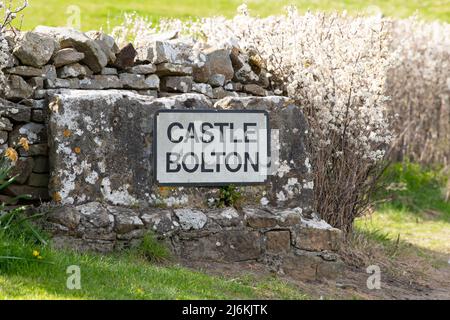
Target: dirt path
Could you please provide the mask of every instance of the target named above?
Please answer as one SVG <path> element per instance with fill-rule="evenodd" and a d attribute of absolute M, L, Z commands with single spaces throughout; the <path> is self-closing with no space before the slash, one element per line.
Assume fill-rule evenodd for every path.
<path fill-rule="evenodd" d="M 418 281 L 401 277 L 396 278 L 390 275 L 382 276 L 381 281 L 381 289 L 368 290 L 366 282 L 369 275 L 362 269 L 347 267 L 338 279 L 334 280 L 310 281 L 304 281 L 285 275 L 278 275 L 278 277 L 296 286 L 303 292 L 307 294 L 314 299 L 399 299 L 403 300 L 432 299 L 438 300 L 445 299 L 450 299 L 450 264 L 446 267 L 436 269 L 425 275 Z M 233 277 L 237 275 L 245 275 L 252 274 L 257 280 L 274 274 L 265 266 L 258 263 L 225 263 L 185 262 L 184 265 L 194 269 L 214 275 L 219 275 Z"/>

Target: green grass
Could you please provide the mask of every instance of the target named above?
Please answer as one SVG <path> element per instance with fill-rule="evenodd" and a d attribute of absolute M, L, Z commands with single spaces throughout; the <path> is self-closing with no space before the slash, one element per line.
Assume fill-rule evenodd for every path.
<path fill-rule="evenodd" d="M 387 186 L 377 196 L 381 199 L 389 199 L 377 206 L 375 213 L 368 217 L 358 219 L 355 223 L 358 229 L 370 234 L 380 242 L 396 241 L 397 238 L 423 249 L 431 250 L 438 253 L 450 254 L 450 203 L 444 200 L 443 191 L 446 181 L 446 177 L 440 170 L 423 168 L 418 165 L 406 162 L 392 165 L 387 171 L 384 178 L 384 182 Z"/>
<path fill-rule="evenodd" d="M 29 0 L 31 6 L 25 10 L 23 28 L 27 30 L 31 29 L 38 25 L 62 26 L 67 25 L 68 13 L 68 6 L 75 5 L 80 8 L 81 16 L 81 26 L 83 30 L 99 29 L 108 30 L 107 20 L 113 25 L 120 23 L 123 13 L 136 11 L 140 15 L 148 17 L 155 21 L 162 17 L 166 17 L 186 19 L 193 17 L 199 17 L 221 15 L 228 17 L 234 16 L 237 7 L 244 1 L 240 0 L 183 0 L 179 1 L 171 0 L 160 1 L 152 0 L 139 1 L 135 0 L 115 0 L 93 1 L 69 0 Z M 350 13 L 380 11 L 387 16 L 400 17 L 406 17 L 418 12 L 420 16 L 426 19 L 439 19 L 450 23 L 450 0 L 423 1 L 419 0 L 404 1 L 400 0 L 383 0 L 371 1 L 349 0 L 342 1 L 334 0 L 281 0 L 277 1 L 261 0 L 247 1 L 249 7 L 254 14 L 265 16 L 282 12 L 285 5 L 294 4 L 303 12 L 309 9 L 314 10 L 346 10 Z"/>
<path fill-rule="evenodd" d="M 27 260 L 18 260 L 0 259 L 0 299 L 306 299 L 307 297 L 296 288 L 272 276 L 257 280 L 251 275 L 230 279 L 222 277 L 211 276 L 173 264 L 169 265 L 156 265 L 150 263 L 135 251 L 123 252 L 109 255 L 89 254 L 83 254 L 67 251 L 58 251 L 45 247 L 34 245 L 29 242 L 19 238 L 11 239 L 4 236 L 0 239 L 0 256 L 17 256 Z M 67 277 L 66 270 L 69 265 L 76 265 L 80 267 L 81 273 L 81 290 L 69 290 L 66 286 Z M 39 259 L 33 254 L 33 250 L 39 252 Z"/>

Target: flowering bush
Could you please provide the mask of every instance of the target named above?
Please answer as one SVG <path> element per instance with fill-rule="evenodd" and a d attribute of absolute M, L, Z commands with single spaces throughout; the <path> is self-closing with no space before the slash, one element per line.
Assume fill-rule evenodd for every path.
<path fill-rule="evenodd" d="M 392 21 L 379 17 L 348 17 L 344 14 L 327 15 L 322 13 L 300 15 L 291 7 L 285 16 L 271 17 L 262 19 L 251 17 L 244 6 L 240 6 L 240 14 L 229 20 L 222 18 L 207 18 L 193 26 L 194 33 L 203 35 L 211 45 L 236 46 L 254 56 L 272 76 L 273 84 L 303 105 L 311 128 L 315 169 L 315 187 L 316 209 L 321 216 L 334 226 L 349 231 L 355 217 L 359 215 L 367 208 L 369 191 L 373 186 L 380 169 L 380 163 L 391 140 L 391 134 L 386 110 L 388 98 L 384 89 L 387 72 L 395 58 L 389 48 Z"/>
<path fill-rule="evenodd" d="M 426 23 L 419 21 L 414 17 L 408 19 L 396 21 L 392 29 L 393 39 L 392 48 L 397 50 L 399 62 L 395 67 L 390 69 L 388 74 L 386 90 L 390 96 L 389 111 L 397 116 L 393 120 L 393 126 L 397 139 L 393 146 L 395 156 L 400 160 L 406 158 L 424 164 L 440 164 L 448 167 L 450 163 L 450 35 L 450 25 L 438 22 Z"/>

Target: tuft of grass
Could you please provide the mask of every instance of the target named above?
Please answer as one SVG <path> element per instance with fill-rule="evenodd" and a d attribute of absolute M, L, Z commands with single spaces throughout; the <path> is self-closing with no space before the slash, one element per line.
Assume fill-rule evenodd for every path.
<path fill-rule="evenodd" d="M 152 262 L 158 263 L 167 261 L 171 259 L 171 255 L 170 251 L 167 247 L 162 241 L 158 240 L 154 232 L 148 231 L 144 236 L 141 243 L 137 249 L 137 253 L 139 254 L 149 261 Z"/>

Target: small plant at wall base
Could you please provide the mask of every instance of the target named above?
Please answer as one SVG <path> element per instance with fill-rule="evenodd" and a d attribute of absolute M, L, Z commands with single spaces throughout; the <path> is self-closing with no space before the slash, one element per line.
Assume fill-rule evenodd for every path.
<path fill-rule="evenodd" d="M 217 207 L 226 207 L 233 206 L 237 205 L 242 196 L 239 190 L 236 186 L 232 185 L 227 185 L 229 186 L 224 186 L 220 188 L 219 193 L 219 197 L 216 201 L 217 205 Z"/>

